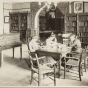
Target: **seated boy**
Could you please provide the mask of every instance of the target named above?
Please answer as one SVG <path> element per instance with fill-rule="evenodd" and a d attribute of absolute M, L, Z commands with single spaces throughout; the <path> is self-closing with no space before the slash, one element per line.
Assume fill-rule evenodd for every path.
<path fill-rule="evenodd" d="M 69 36 L 70 41 L 69 46 L 70 46 L 72 51 L 81 52 L 81 42 L 77 37 L 76 35 L 72 34 Z"/>

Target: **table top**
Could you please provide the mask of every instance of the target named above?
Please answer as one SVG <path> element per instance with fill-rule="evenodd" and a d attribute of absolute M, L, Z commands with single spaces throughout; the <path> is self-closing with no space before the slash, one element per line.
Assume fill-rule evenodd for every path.
<path fill-rule="evenodd" d="M 66 56 L 66 54 L 71 52 L 71 47 L 69 47 L 62 45 L 62 47 L 60 46 L 61 47 L 55 46 L 41 46 L 37 51 L 38 53 L 38 51 L 42 52 L 53 53 L 58 53 L 62 54 L 62 57 Z"/>

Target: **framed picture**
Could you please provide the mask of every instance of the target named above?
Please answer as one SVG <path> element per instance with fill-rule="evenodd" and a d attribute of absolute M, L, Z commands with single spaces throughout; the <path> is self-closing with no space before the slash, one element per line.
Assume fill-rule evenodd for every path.
<path fill-rule="evenodd" d="M 83 11 L 83 2 L 74 2 L 74 13 L 82 13 Z"/>
<path fill-rule="evenodd" d="M 9 16 L 4 16 L 4 23 L 9 23 Z"/>
<path fill-rule="evenodd" d="M 88 2 L 84 2 L 84 12 L 88 12 Z"/>

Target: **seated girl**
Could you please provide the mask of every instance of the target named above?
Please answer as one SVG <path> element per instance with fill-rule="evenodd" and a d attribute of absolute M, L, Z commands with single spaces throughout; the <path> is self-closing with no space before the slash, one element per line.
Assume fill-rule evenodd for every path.
<path fill-rule="evenodd" d="M 52 32 L 50 37 L 47 39 L 46 40 L 46 45 L 51 45 L 49 46 L 56 45 L 57 44 L 57 40 L 54 33 Z"/>

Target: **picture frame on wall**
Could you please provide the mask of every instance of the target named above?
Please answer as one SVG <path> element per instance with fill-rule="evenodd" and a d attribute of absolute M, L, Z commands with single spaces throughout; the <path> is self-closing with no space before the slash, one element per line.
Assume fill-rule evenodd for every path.
<path fill-rule="evenodd" d="M 74 13 L 83 13 L 83 2 L 74 2 Z"/>
<path fill-rule="evenodd" d="M 9 23 L 9 16 L 4 16 L 4 23 Z"/>
<path fill-rule="evenodd" d="M 88 12 L 88 2 L 84 2 L 84 12 Z"/>

